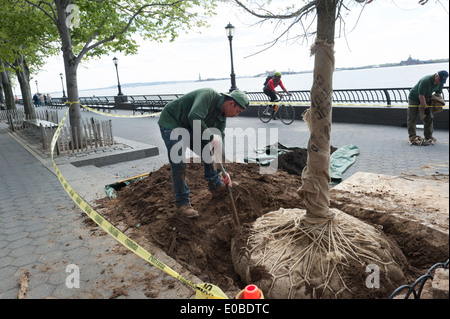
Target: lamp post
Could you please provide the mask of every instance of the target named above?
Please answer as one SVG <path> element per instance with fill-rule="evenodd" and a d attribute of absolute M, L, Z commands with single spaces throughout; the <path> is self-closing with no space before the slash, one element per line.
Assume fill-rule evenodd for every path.
<path fill-rule="evenodd" d="M 226 31 L 226 34 L 229 40 L 230 46 L 231 67 L 231 75 L 230 73 L 231 81 L 231 87 L 229 91 L 231 92 L 238 89 L 236 85 L 236 81 L 235 77 L 233 61 L 232 42 L 235 30 L 235 27 L 230 23 L 225 27 Z"/>
<path fill-rule="evenodd" d="M 63 94 L 63 98 L 66 98 L 64 87 L 63 82 L 63 74 L 61 73 L 59 74 L 61 81 L 62 88 Z"/>
<path fill-rule="evenodd" d="M 114 66 L 115 64 L 117 78 L 118 84 L 118 96 L 124 95 L 123 94 L 121 90 L 121 87 L 119 79 L 118 70 L 118 60 L 115 56 L 113 59 Z"/>
<path fill-rule="evenodd" d="M 38 86 L 38 82 L 39 81 L 35 80 L 36 88 L 37 92 L 39 92 Z"/>

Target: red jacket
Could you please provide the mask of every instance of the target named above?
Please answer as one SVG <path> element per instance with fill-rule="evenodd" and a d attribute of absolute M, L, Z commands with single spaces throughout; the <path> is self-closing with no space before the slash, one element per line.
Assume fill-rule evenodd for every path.
<path fill-rule="evenodd" d="M 283 90 L 286 90 L 281 80 L 281 78 L 278 82 L 274 82 L 274 79 L 273 78 L 269 80 L 268 84 L 268 88 L 270 91 L 274 91 L 275 87 L 276 88 L 279 84 L 280 86 Z"/>

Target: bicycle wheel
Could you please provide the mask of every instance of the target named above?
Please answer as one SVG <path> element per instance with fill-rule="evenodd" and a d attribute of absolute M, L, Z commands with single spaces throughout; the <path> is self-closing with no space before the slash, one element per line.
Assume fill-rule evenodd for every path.
<path fill-rule="evenodd" d="M 263 123 L 268 123 L 272 118 L 273 114 L 273 110 L 271 106 L 269 105 L 265 106 L 262 106 L 258 108 L 258 115 L 260 119 Z"/>
<path fill-rule="evenodd" d="M 295 110 L 293 106 L 291 105 L 281 105 L 279 106 L 278 115 L 279 117 L 283 123 L 287 125 L 291 124 L 294 120 L 295 116 Z"/>

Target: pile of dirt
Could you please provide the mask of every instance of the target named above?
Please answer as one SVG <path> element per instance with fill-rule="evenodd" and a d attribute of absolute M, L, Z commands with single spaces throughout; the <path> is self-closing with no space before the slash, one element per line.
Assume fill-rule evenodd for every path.
<path fill-rule="evenodd" d="M 111 200 L 107 197 L 97 201 L 96 209 L 108 220 L 131 238 L 144 247 L 146 242 L 150 242 L 158 246 L 176 261 L 202 280 L 217 285 L 229 296 L 233 296 L 245 285 L 234 270 L 231 255 L 231 243 L 235 233 L 231 217 L 232 211 L 229 196 L 213 200 L 203 177 L 203 163 L 187 163 L 186 179 L 191 192 L 191 203 L 201 216 L 193 220 L 186 218 L 177 213 L 175 207 L 171 171 L 168 163 L 148 176 L 125 187 L 117 192 L 117 198 Z M 252 223 L 263 214 L 283 208 L 305 208 L 296 191 L 301 185 L 301 174 L 288 174 L 284 169 L 279 169 L 273 174 L 261 174 L 259 164 L 250 164 L 228 163 L 225 168 L 230 174 L 233 181 L 239 184 L 231 189 L 241 223 L 245 225 Z M 424 269 L 417 269 L 407 266 L 405 272 L 408 276 L 408 284 L 424 274 Z M 297 150 L 296 159 L 300 159 L 302 150 Z M 283 163 L 283 157 L 280 157 L 279 163 Z M 302 165 L 306 165 L 305 157 Z"/>
<path fill-rule="evenodd" d="M 191 192 L 191 205 L 199 211 L 200 217 L 196 219 L 188 219 L 176 213 L 170 165 L 165 165 L 145 178 L 135 182 L 117 192 L 117 198 L 112 200 L 105 198 L 98 201 L 96 207 L 106 219 L 133 239 L 147 240 L 161 247 L 166 253 L 188 269 L 192 273 L 204 281 L 216 284 L 224 291 L 237 292 L 242 286 L 239 277 L 235 274 L 231 257 L 231 240 L 233 235 L 232 212 L 229 196 L 213 200 L 203 177 L 203 163 L 187 163 L 186 179 Z M 279 170 L 274 174 L 261 176 L 259 165 L 230 163 L 225 166 L 232 178 L 238 185 L 231 188 L 241 223 L 250 223 L 267 212 L 277 210 L 281 207 L 289 208 L 304 207 L 296 192 L 301 184 L 301 177 Z"/>

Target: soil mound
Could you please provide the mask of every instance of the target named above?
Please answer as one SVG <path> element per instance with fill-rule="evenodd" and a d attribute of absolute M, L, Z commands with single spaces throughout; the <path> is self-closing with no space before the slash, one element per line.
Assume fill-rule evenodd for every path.
<path fill-rule="evenodd" d="M 233 235 L 232 212 L 229 196 L 213 200 L 203 177 L 203 163 L 187 163 L 186 179 L 191 192 L 191 205 L 199 211 L 200 217 L 196 219 L 188 219 L 176 213 L 175 208 L 170 165 L 166 164 L 145 178 L 135 182 L 117 192 L 117 198 L 111 200 L 105 198 L 96 202 L 102 215 L 132 238 L 142 238 L 158 245 L 170 256 L 204 281 L 216 284 L 225 292 L 229 291 L 234 293 L 240 289 L 241 283 L 238 275 L 234 271 L 231 256 L 231 240 Z M 303 206 L 295 191 L 301 186 L 301 177 L 289 174 L 281 170 L 269 175 L 261 175 L 259 164 L 244 164 L 230 163 L 225 166 L 233 181 L 239 183 L 232 190 L 241 224 L 250 223 L 269 211 L 277 210 L 281 207 L 292 208 Z"/>
<path fill-rule="evenodd" d="M 117 198 L 111 200 L 107 197 L 98 200 L 95 208 L 108 220 L 131 238 L 144 247 L 150 242 L 158 246 L 175 260 L 203 281 L 218 285 L 229 297 L 233 297 L 246 285 L 235 272 L 231 255 L 231 243 L 236 234 L 232 222 L 232 208 L 228 196 L 213 200 L 203 177 L 203 163 L 187 163 L 186 179 L 191 191 L 191 204 L 199 211 L 200 217 L 193 219 L 188 219 L 176 213 L 174 199 L 171 171 L 168 163 L 148 176 L 117 191 Z M 297 190 L 302 184 L 300 175 L 286 173 L 282 155 L 278 162 L 283 169 L 279 169 L 273 174 L 261 174 L 259 164 L 227 163 L 225 166 L 233 181 L 239 183 L 232 190 L 239 217 L 244 228 L 266 213 L 284 208 L 288 209 L 292 208 L 305 209 L 304 205 L 297 194 Z M 407 283 L 412 283 L 429 268 L 417 269 L 410 266 L 410 260 L 403 270 L 407 276 Z M 306 150 L 299 149 L 295 158 L 299 159 Z M 413 252 L 403 252 L 407 257 Z M 301 172 L 298 166 L 296 172 Z M 365 223 L 371 223 L 367 218 Z M 378 225 L 378 220 L 372 224 Z M 392 225 L 391 230 L 397 225 Z M 432 255 L 428 260 L 433 260 Z"/>

